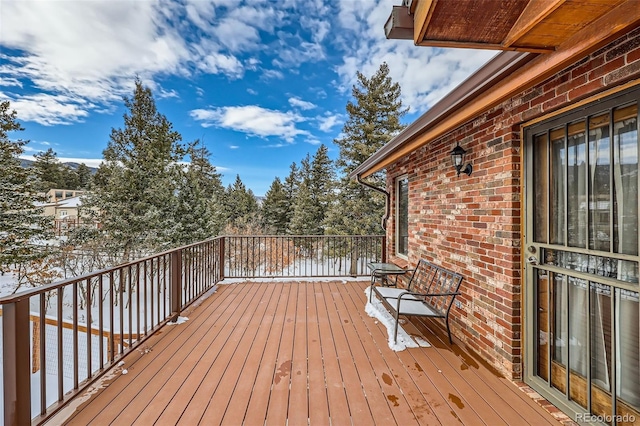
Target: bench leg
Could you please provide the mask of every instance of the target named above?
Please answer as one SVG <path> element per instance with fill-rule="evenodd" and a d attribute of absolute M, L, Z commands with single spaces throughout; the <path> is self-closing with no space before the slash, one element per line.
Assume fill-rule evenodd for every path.
<path fill-rule="evenodd" d="M 397 337 L 399 322 L 399 313 L 396 313 L 395 320 L 396 320 L 395 322 L 394 339 L 394 344 L 398 343 L 397 342 Z"/>
<path fill-rule="evenodd" d="M 452 338 L 449 323 L 449 319 L 447 315 L 445 320 L 449 339 L 451 345 L 452 343 L 453 345 Z"/>

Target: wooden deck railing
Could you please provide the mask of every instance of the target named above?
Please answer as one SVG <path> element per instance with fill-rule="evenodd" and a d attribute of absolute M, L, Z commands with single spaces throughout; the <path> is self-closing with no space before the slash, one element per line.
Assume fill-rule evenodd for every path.
<path fill-rule="evenodd" d="M 384 236 L 225 236 L 158 254 L 115 267 L 33 289 L 0 299 L 2 330 L 2 368 L 4 424 L 41 424 L 65 406 L 72 398 L 91 384 L 130 352 L 140 348 L 146 339 L 168 322 L 177 318 L 182 310 L 225 278 L 350 276 L 367 275 L 366 264 L 371 261 L 384 261 Z"/>

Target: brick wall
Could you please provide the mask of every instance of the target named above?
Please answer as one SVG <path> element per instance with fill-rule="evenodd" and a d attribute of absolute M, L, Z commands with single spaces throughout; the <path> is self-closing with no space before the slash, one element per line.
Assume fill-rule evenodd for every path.
<path fill-rule="evenodd" d="M 610 88 L 640 78 L 640 29 L 636 29 L 549 79 L 509 99 L 448 134 L 411 153 L 387 169 L 387 185 L 392 191 L 392 207 L 395 203 L 393 191 L 395 178 L 406 174 L 409 178 L 409 262 L 413 267 L 419 258 L 426 258 L 464 275 L 460 309 L 453 309 L 453 330 L 455 335 L 485 360 L 514 380 L 521 379 L 522 358 L 521 337 L 521 216 L 522 212 L 520 132 L 522 124 Z M 473 165 L 473 175 L 457 177 L 448 154 L 457 142 L 467 151 L 467 161 Z M 388 224 L 388 251 L 391 261 L 404 262 L 393 256 L 395 249 L 393 234 L 395 226 L 393 213 Z"/>

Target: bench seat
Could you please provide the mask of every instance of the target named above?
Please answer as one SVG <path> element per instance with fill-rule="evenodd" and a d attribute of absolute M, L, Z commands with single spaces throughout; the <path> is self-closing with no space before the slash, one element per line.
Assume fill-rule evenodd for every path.
<path fill-rule="evenodd" d="M 456 295 L 460 295 L 459 290 L 463 277 L 458 274 L 424 260 L 420 260 L 413 273 L 406 289 L 372 286 L 369 295 L 371 303 L 374 293 L 393 315 L 395 319 L 394 342 L 397 342 L 397 330 L 400 315 L 432 317 L 445 319 L 449 339 L 452 344 L 452 339 L 449 324 L 449 314 Z"/>

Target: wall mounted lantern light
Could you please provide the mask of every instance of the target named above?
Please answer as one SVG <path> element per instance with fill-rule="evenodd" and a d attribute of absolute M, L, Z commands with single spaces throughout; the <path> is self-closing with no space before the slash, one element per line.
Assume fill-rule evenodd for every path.
<path fill-rule="evenodd" d="M 467 164 L 464 167 L 464 163 L 466 151 L 461 147 L 460 147 L 458 142 L 456 146 L 450 153 L 452 160 L 452 162 L 456 170 L 458 177 L 462 173 L 464 173 L 469 176 L 470 176 L 472 172 L 472 168 L 471 164 Z"/>

